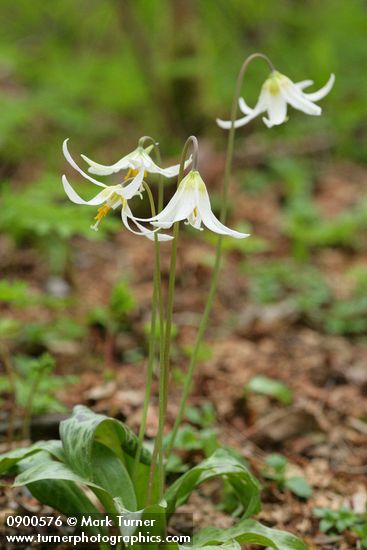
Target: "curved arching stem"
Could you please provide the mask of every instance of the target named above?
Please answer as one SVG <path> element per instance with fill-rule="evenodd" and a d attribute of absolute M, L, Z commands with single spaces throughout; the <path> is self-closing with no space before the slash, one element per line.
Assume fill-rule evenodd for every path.
<path fill-rule="evenodd" d="M 171 437 L 167 447 L 167 455 L 169 456 L 174 446 L 178 430 L 184 416 L 186 405 L 191 388 L 199 350 L 203 338 L 206 330 L 213 303 L 214 298 L 217 288 L 222 254 L 223 236 L 219 235 L 217 240 L 214 265 L 207 300 L 199 326 L 194 346 L 185 380 L 178 413 L 171 433 Z M 228 190 L 232 170 L 234 147 L 235 130 L 234 122 L 237 117 L 238 104 L 244 77 L 251 62 L 258 58 L 265 60 L 272 72 L 275 70 L 273 65 L 269 58 L 261 53 L 255 53 L 246 58 L 241 67 L 238 76 L 235 88 L 231 110 L 230 120 L 232 122 L 228 137 L 225 169 L 223 183 L 221 203 L 220 218 L 221 222 L 225 223 L 228 206 Z"/>
<path fill-rule="evenodd" d="M 247 57 L 240 69 L 236 83 L 230 115 L 231 127 L 228 135 L 227 148 L 225 169 L 222 192 L 222 199 L 220 217 L 221 222 L 224 223 L 227 214 L 229 182 L 232 168 L 234 148 L 235 128 L 234 123 L 237 117 L 238 105 L 244 78 L 250 64 L 256 59 L 263 59 L 268 65 L 271 71 L 276 70 L 268 57 L 261 53 L 255 53 Z M 222 241 L 222 236 L 218 240 Z"/>

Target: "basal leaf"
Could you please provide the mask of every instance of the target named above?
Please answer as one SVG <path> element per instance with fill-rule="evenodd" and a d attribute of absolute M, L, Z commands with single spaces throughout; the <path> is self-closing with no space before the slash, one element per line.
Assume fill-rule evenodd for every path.
<path fill-rule="evenodd" d="M 231 454 L 224 450 L 220 449 L 214 453 L 211 457 L 189 471 L 185 473 L 167 490 L 164 498 L 167 502 L 168 510 L 168 514 L 172 513 L 181 505 L 186 501 L 192 492 L 197 486 L 206 481 L 215 477 L 222 477 L 230 483 L 234 489 L 245 511 L 245 514 L 248 516 L 259 510 L 260 504 L 259 496 L 260 492 L 260 487 L 259 483 L 246 467 L 246 466 L 237 459 Z"/>
<path fill-rule="evenodd" d="M 24 470 L 19 474 L 17 476 L 14 481 L 13 486 L 21 486 L 38 481 L 45 480 L 67 480 L 83 484 L 95 488 L 100 489 L 101 487 L 87 479 L 75 473 L 66 465 L 50 458 L 48 454 L 44 453 L 44 459 L 36 464 Z"/>
<path fill-rule="evenodd" d="M 51 440 L 47 442 L 38 442 L 30 447 L 14 449 L 6 453 L 0 454 L 0 475 L 8 471 L 19 462 L 30 456 L 34 455 L 39 452 L 46 451 L 53 455 L 61 460 L 62 454 L 61 442 L 55 440 Z"/>
<path fill-rule="evenodd" d="M 149 535 L 160 536 L 162 540 L 164 539 L 167 525 L 166 520 L 166 507 L 160 504 L 156 504 L 148 506 L 141 510 L 134 512 L 128 512 L 122 505 L 119 499 L 114 499 L 115 504 L 119 514 L 124 517 L 124 521 L 132 519 L 135 520 L 140 520 L 144 523 L 148 519 L 150 523 L 149 528 Z M 141 527 L 133 523 L 126 525 L 123 522 L 120 526 L 120 531 L 122 535 L 132 535 L 137 531 L 141 531 Z M 155 545 L 149 544 L 149 548 L 152 550 Z"/>
<path fill-rule="evenodd" d="M 241 550 L 241 545 L 235 540 L 230 540 L 220 545 L 218 545 L 198 546 L 194 544 L 189 546 L 185 546 L 179 545 L 179 549 L 182 550 L 199 550 L 197 549 L 204 550 Z"/>
<path fill-rule="evenodd" d="M 137 509 L 137 504 L 133 485 L 130 477 L 124 465 L 118 457 L 107 447 L 96 442 L 93 447 L 92 458 L 93 481 L 105 489 L 112 498 L 119 498 L 123 506 L 129 511 L 133 511 Z"/>
<path fill-rule="evenodd" d="M 111 450 L 124 462 L 124 453 L 134 458 L 137 447 L 137 438 L 133 432 L 126 426 L 118 420 L 94 413 L 84 406 L 79 405 L 74 408 L 72 416 L 68 419 L 61 422 L 60 427 L 60 436 L 62 441 L 67 463 L 73 467 L 73 469 L 81 475 L 91 479 L 92 473 L 92 456 L 93 446 L 95 441 L 100 442 Z M 150 464 L 150 453 L 144 448 L 141 454 L 141 463 Z"/>
<path fill-rule="evenodd" d="M 234 526 L 227 529 L 208 528 L 202 530 L 194 536 L 192 548 L 212 547 L 224 544 L 225 545 L 235 540 L 240 544 L 255 544 L 272 548 L 276 550 L 307 550 L 307 546 L 302 541 L 292 534 L 267 527 L 254 520 L 248 519 L 244 519 Z"/>
<path fill-rule="evenodd" d="M 35 499 L 59 511 L 67 516 L 100 514 L 100 512 L 92 503 L 82 490 L 72 481 L 56 480 L 46 480 L 29 483 L 27 487 Z M 99 534 L 97 533 L 106 534 L 106 530 L 102 527 L 91 526 L 85 528 L 92 533 Z"/>
<path fill-rule="evenodd" d="M 137 466 L 136 470 L 135 475 L 133 475 L 134 469 L 134 458 L 128 455 L 125 455 L 126 465 L 128 471 L 132 477 L 134 486 L 138 509 L 143 509 L 146 503 L 147 492 L 149 480 L 150 472 L 150 466 L 144 463 L 140 462 Z M 158 477 L 154 475 L 151 498 L 151 502 L 156 502 L 159 500 L 158 497 L 159 490 Z"/>

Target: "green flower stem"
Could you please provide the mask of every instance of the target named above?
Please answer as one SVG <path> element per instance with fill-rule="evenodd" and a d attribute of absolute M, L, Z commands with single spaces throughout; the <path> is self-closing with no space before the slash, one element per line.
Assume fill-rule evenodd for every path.
<path fill-rule="evenodd" d="M 152 303 L 152 313 L 149 340 L 149 349 L 146 376 L 146 385 L 142 417 L 138 437 L 138 445 L 134 461 L 133 474 L 134 481 L 137 474 L 146 428 L 148 409 L 151 395 L 155 355 L 156 351 L 156 334 L 157 308 L 159 308 L 159 320 L 163 326 L 163 303 L 161 287 L 160 249 L 160 244 L 158 240 L 157 234 L 155 234 L 154 243 L 155 254 L 154 277 Z M 152 217 L 156 215 L 156 211 L 153 196 L 148 185 L 144 182 L 143 184 L 146 190 L 149 199 Z"/>
<path fill-rule="evenodd" d="M 27 399 L 24 409 L 25 411 L 22 424 L 22 440 L 30 440 L 30 427 L 34 400 L 39 388 L 39 386 L 45 373 L 41 370 L 35 377 L 31 385 Z"/>
<path fill-rule="evenodd" d="M 219 234 L 216 247 L 215 259 L 207 301 L 204 310 L 199 326 L 197 335 L 193 351 L 185 380 L 178 412 L 167 448 L 167 456 L 169 456 L 174 446 L 178 429 L 183 419 L 188 397 L 190 392 L 198 354 L 202 340 L 206 330 L 210 313 L 212 308 L 213 301 L 217 288 L 222 255 L 223 236 Z M 231 111 L 230 119 L 232 123 L 228 137 L 225 169 L 222 192 L 220 217 L 220 221 L 224 223 L 226 218 L 228 206 L 228 192 L 233 162 L 235 130 L 234 122 L 237 118 L 238 102 L 244 77 L 249 65 L 254 59 L 259 58 L 264 59 L 268 64 L 272 72 L 274 68 L 270 60 L 264 55 L 260 53 L 254 53 L 247 58 L 241 67 L 237 80 Z"/>
<path fill-rule="evenodd" d="M 179 231 L 179 222 L 175 222 L 173 230 L 173 237 L 171 253 L 166 316 L 166 321 L 164 337 L 164 344 L 162 350 L 160 368 L 159 412 L 159 420 L 158 431 L 153 452 L 152 467 L 154 461 L 158 459 L 159 499 L 163 497 L 165 481 L 165 473 L 163 443 L 164 431 L 166 416 L 170 368 L 170 358 L 171 338 L 172 320 L 176 272 L 177 251 Z M 183 178 L 185 161 L 190 144 L 193 148 L 193 156 L 192 169 L 197 169 L 198 151 L 198 143 L 195 136 L 190 136 L 187 140 L 182 151 L 178 181 L 178 186 Z"/>
<path fill-rule="evenodd" d="M 9 414 L 8 426 L 7 433 L 7 441 L 9 448 L 13 448 L 12 447 L 14 440 L 14 431 L 16 415 L 16 398 L 17 392 L 16 375 L 9 348 L 5 339 L 3 342 L 0 338 L 0 360 L 4 367 L 8 379 L 10 390 L 11 398 L 11 406 Z"/>

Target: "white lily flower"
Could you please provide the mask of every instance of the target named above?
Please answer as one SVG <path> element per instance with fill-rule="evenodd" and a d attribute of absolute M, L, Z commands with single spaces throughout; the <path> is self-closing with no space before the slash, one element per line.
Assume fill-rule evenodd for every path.
<path fill-rule="evenodd" d="M 63 144 L 63 151 L 65 156 L 68 161 L 80 174 L 93 183 L 104 188 L 96 196 L 87 201 L 81 198 L 68 181 L 65 175 L 62 176 L 62 181 L 65 192 L 71 201 L 77 204 L 93 206 L 102 205 L 98 209 L 95 219 L 95 224 L 90 227 L 98 232 L 98 227 L 103 218 L 108 214 L 111 209 L 115 210 L 121 205 L 121 215 L 123 223 L 128 230 L 135 234 L 144 236 L 154 241 L 154 234 L 159 229 L 151 231 L 147 229 L 134 217 L 128 204 L 128 200 L 138 194 L 143 182 L 144 175 L 144 171 L 140 170 L 134 178 L 129 178 L 132 182 L 126 184 L 126 180 L 122 184 L 112 185 L 108 186 L 91 177 L 80 169 L 71 156 L 67 147 L 67 139 Z M 165 241 L 170 240 L 174 237 L 168 235 L 158 234 L 158 241 Z M 129 220 L 131 220 L 139 230 L 138 232 L 130 227 Z"/>
<path fill-rule="evenodd" d="M 226 235 L 239 239 L 248 237 L 250 235 L 229 229 L 218 220 L 212 211 L 208 192 L 205 184 L 197 170 L 191 170 L 186 177 L 182 179 L 175 194 L 165 208 L 156 216 L 145 221 L 149 221 L 154 225 L 160 228 L 169 228 L 176 222 L 186 219 L 188 224 L 192 225 L 195 229 L 202 230 L 201 224 L 205 225 L 208 229 L 219 234 Z"/>
<path fill-rule="evenodd" d="M 174 177 L 178 175 L 180 166 L 179 164 L 166 168 L 160 168 L 152 159 L 149 155 L 155 145 L 151 145 L 146 148 L 140 145 L 136 149 L 112 165 L 102 165 L 93 161 L 84 155 L 81 155 L 84 160 L 89 164 L 88 172 L 103 176 L 118 172 L 125 169 L 129 170 L 129 174 L 136 175 L 137 171 L 142 170 L 148 173 L 157 173 L 169 178 Z M 185 169 L 191 164 L 191 157 L 185 162 Z"/>
<path fill-rule="evenodd" d="M 307 87 L 313 84 L 313 81 L 307 80 L 296 83 L 292 82 L 288 77 L 282 74 L 277 71 L 273 71 L 263 85 L 261 91 L 258 101 L 254 108 L 249 107 L 243 98 L 239 98 L 239 107 L 245 116 L 233 122 L 235 129 L 246 124 L 262 113 L 267 112 L 269 118 L 263 117 L 263 121 L 269 128 L 273 126 L 282 124 L 288 120 L 287 113 L 287 104 L 305 113 L 313 116 L 317 116 L 321 115 L 322 109 L 314 103 L 327 95 L 333 86 L 335 79 L 334 73 L 331 75 L 326 85 L 316 92 L 308 93 L 302 91 Z M 232 125 L 232 121 L 225 121 L 217 118 L 217 123 L 221 128 L 230 129 Z"/>

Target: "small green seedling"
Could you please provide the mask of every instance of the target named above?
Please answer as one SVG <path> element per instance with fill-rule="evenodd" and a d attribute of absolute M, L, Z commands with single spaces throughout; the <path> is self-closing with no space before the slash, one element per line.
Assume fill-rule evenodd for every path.
<path fill-rule="evenodd" d="M 275 482 L 277 486 L 281 491 L 288 490 L 298 497 L 304 499 L 308 499 L 312 494 L 312 490 L 306 479 L 302 476 L 295 476 L 287 477 L 288 460 L 282 454 L 274 453 L 268 456 L 265 460 L 265 467 L 263 471 L 264 477 Z"/>
<path fill-rule="evenodd" d="M 314 516 L 320 519 L 319 527 L 321 532 L 342 533 L 347 530 L 352 530 L 360 538 L 361 548 L 367 548 L 367 514 L 360 514 L 356 513 L 346 506 L 342 506 L 339 510 L 335 510 L 325 507 L 320 507 L 314 508 L 313 512 Z"/>
<path fill-rule="evenodd" d="M 217 436 L 217 430 L 214 426 L 215 420 L 215 411 L 213 406 L 210 402 L 206 402 L 200 407 L 188 407 L 186 414 L 187 419 L 196 426 L 185 424 L 178 429 L 175 447 L 179 450 L 191 452 L 194 451 L 200 451 L 204 456 L 208 457 L 212 455 L 220 446 Z M 169 443 L 171 435 L 169 433 L 165 439 L 166 444 Z"/>
<path fill-rule="evenodd" d="M 113 364 L 113 360 L 115 348 L 115 338 L 118 333 L 126 330 L 129 326 L 129 313 L 134 309 L 136 304 L 134 297 L 130 288 L 124 280 L 119 280 L 111 290 L 108 302 L 105 306 L 99 306 L 93 309 L 90 314 L 89 319 L 90 324 L 93 324 L 103 328 L 105 333 L 105 369 Z M 137 356 L 134 350 L 127 350 L 130 354 L 130 359 L 134 362 L 141 357 L 139 353 Z"/>
<path fill-rule="evenodd" d="M 106 306 L 100 306 L 93 309 L 90 315 L 90 322 L 100 325 L 110 333 L 115 334 L 122 328 L 126 328 L 128 315 L 135 307 L 135 300 L 131 290 L 125 280 L 119 280 L 112 289 Z"/>
<path fill-rule="evenodd" d="M 359 544 L 361 548 L 367 548 L 367 520 L 365 519 L 363 523 L 355 525 L 352 530 L 356 534 L 359 539 Z"/>
<path fill-rule="evenodd" d="M 19 343 L 30 347 L 38 346 L 52 350 L 55 348 L 60 348 L 63 343 L 68 342 L 79 341 L 85 336 L 86 330 L 84 326 L 78 321 L 70 317 L 61 316 L 49 323 L 39 322 L 34 322 L 24 325 L 19 332 L 18 339 Z"/>
<path fill-rule="evenodd" d="M 263 375 L 258 375 L 250 379 L 250 380 L 245 387 L 245 395 L 252 393 L 268 396 L 277 400 L 285 405 L 290 405 L 293 400 L 293 395 L 291 391 L 286 384 L 277 380 L 268 377 Z"/>

